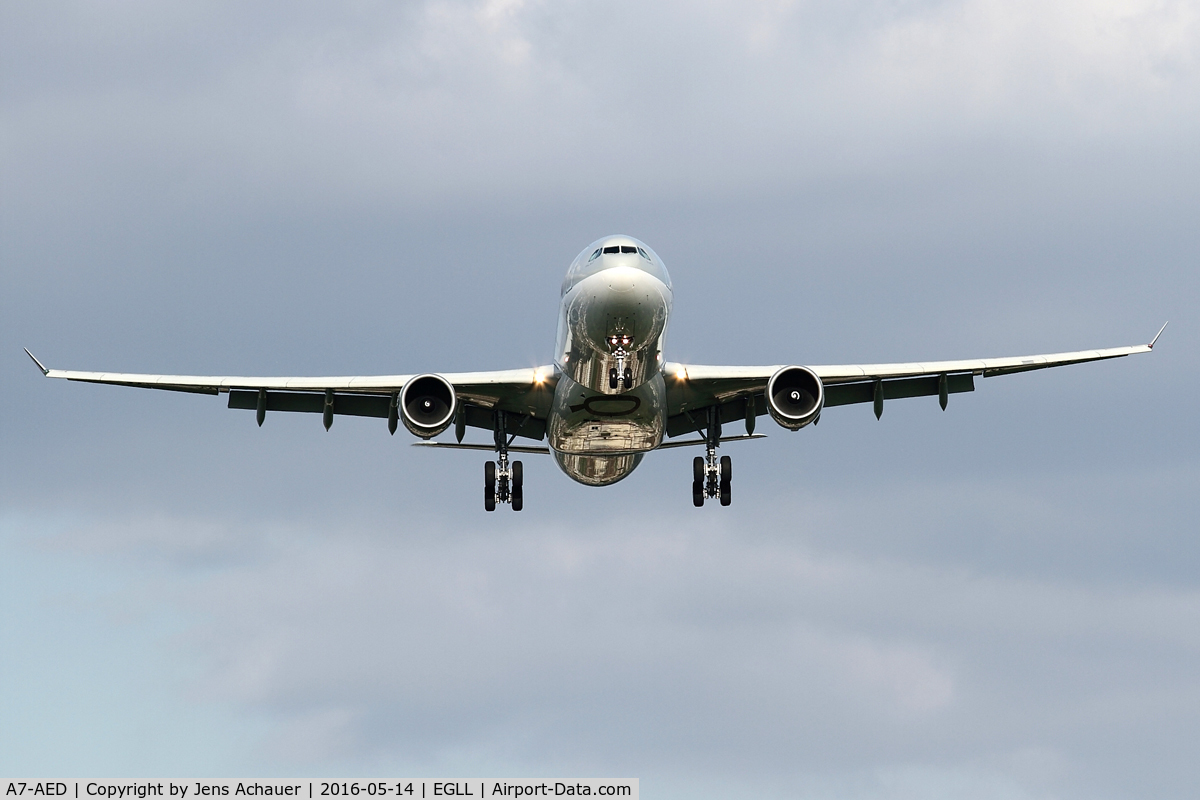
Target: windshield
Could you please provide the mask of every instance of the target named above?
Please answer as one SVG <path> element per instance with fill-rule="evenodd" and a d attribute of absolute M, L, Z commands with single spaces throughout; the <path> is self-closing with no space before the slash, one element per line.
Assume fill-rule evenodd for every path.
<path fill-rule="evenodd" d="M 595 242 L 580 253 L 572 263 L 562 286 L 562 294 L 566 294 L 580 280 L 605 269 L 622 266 L 637 268 L 655 276 L 670 288 L 671 282 L 665 266 L 655 253 L 644 243 L 627 236 L 609 236 Z"/>

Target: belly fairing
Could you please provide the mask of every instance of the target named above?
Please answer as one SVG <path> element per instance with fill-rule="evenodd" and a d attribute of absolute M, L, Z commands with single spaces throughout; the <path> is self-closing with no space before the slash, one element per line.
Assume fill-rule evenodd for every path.
<path fill-rule="evenodd" d="M 576 482 L 592 486 L 606 486 L 619 481 L 631 474 L 643 458 L 643 454 L 635 454 L 599 457 L 577 455 L 555 452 L 555 458 L 561 469 Z"/>
<path fill-rule="evenodd" d="M 616 394 L 598 392 L 576 382 L 567 375 L 562 375 L 556 387 L 548 429 L 548 442 L 560 467 L 573 479 L 589 485 L 605 485 L 613 483 L 628 475 L 640 463 L 642 455 L 660 445 L 664 432 L 663 403 L 665 388 L 661 373 L 627 392 Z"/>

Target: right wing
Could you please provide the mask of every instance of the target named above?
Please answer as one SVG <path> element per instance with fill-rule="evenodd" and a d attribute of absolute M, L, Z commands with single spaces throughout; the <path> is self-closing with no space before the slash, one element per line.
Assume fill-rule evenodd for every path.
<path fill-rule="evenodd" d="M 47 368 L 26 349 L 30 357 L 46 377 L 84 382 L 205 394 L 229 394 L 229 408 L 257 410 L 262 396 L 267 411 L 323 413 L 331 405 L 333 414 L 389 418 L 398 393 L 416 375 L 300 377 L 190 376 L 74 371 Z M 526 420 L 518 435 L 541 440 L 545 433 L 545 421 L 550 409 L 557 374 L 551 366 L 529 369 L 460 373 L 439 373 L 441 377 L 453 385 L 466 425 L 492 430 L 492 410 L 499 409 Z"/>

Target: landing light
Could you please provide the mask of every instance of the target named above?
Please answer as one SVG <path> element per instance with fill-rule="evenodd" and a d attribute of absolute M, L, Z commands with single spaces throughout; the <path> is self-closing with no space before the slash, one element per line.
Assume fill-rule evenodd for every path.
<path fill-rule="evenodd" d="M 676 369 L 675 376 L 677 380 L 685 380 L 687 376 L 686 367 L 681 366 Z"/>
<path fill-rule="evenodd" d="M 534 378 L 535 382 L 540 384 L 544 382 L 545 376 L 539 371 L 535 373 Z"/>

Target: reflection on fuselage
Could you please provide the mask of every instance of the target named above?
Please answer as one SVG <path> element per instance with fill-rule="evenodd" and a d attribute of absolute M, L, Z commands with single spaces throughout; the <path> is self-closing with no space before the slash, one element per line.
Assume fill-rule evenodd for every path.
<path fill-rule="evenodd" d="M 590 485 L 608 485 L 628 476 L 640 462 L 642 454 L 660 445 L 664 430 L 663 403 L 665 392 L 661 371 L 663 342 L 671 307 L 671 284 L 664 265 L 647 245 L 629 237 L 613 236 L 595 242 L 574 260 L 564 282 L 555 360 L 561 372 L 548 425 L 549 444 L 561 468 L 574 480 Z"/>
<path fill-rule="evenodd" d="M 629 475 L 643 459 L 643 453 L 600 457 L 575 455 L 555 452 L 557 462 L 564 472 L 577 482 L 593 486 L 603 486 L 612 484 Z"/>

